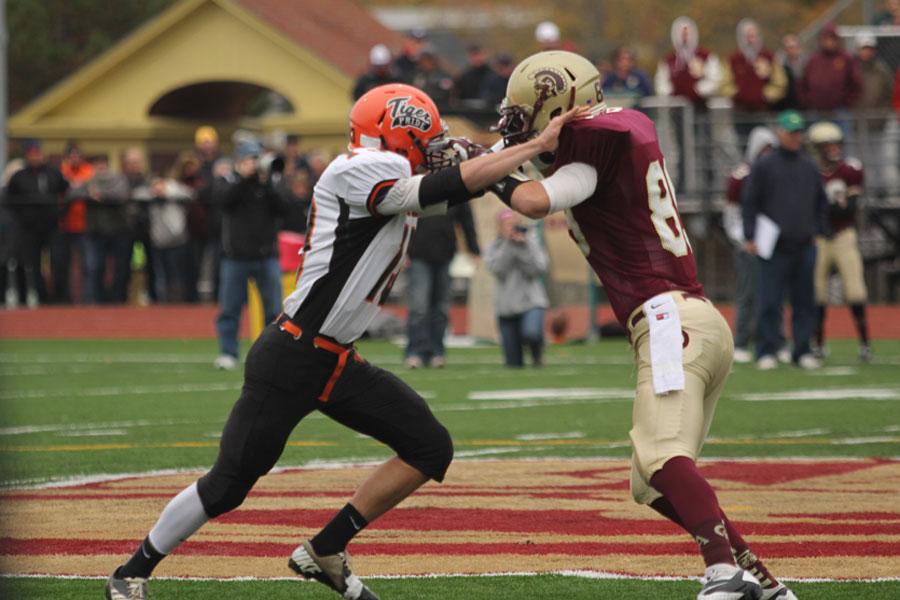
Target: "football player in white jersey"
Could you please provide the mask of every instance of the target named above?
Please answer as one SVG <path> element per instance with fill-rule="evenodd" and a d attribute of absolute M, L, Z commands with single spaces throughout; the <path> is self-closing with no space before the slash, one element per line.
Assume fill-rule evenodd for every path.
<path fill-rule="evenodd" d="M 143 600 L 147 595 L 147 581 L 154 567 L 208 520 L 238 507 L 257 480 L 274 466 L 295 426 L 314 409 L 391 447 L 398 455 L 378 467 L 320 533 L 296 547 L 288 564 L 297 574 L 323 582 L 348 600 L 378 599 L 352 572 L 345 545 L 368 524 L 401 501 L 429 479 L 442 480 L 453 456 L 451 437 L 418 394 L 392 374 L 366 362 L 353 347 L 386 298 L 400 270 L 418 215 L 447 210 L 448 205 L 466 202 L 538 154 L 555 150 L 561 125 L 586 113 L 577 108 L 554 119 L 541 135 L 524 144 L 462 162 L 452 161 L 454 153 L 435 104 L 424 92 L 404 84 L 390 84 L 370 90 L 357 101 L 350 113 L 349 151 L 329 164 L 315 187 L 305 245 L 295 291 L 285 300 L 283 314 L 266 328 L 247 355 L 243 389 L 225 425 L 216 462 L 210 471 L 171 500 L 132 557 L 109 577 L 105 596 L 111 600 Z M 467 159 L 462 141 L 455 154 Z"/>

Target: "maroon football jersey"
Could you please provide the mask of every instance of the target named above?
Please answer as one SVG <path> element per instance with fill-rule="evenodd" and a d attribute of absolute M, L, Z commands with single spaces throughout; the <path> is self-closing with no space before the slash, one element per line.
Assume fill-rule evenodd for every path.
<path fill-rule="evenodd" d="M 864 181 L 864 174 L 862 165 L 858 160 L 851 158 L 842 161 L 830 172 L 823 172 L 826 193 L 829 203 L 829 217 L 831 234 L 835 234 L 846 228 L 855 226 L 856 216 L 855 211 L 850 212 L 846 211 L 848 196 L 861 194 Z"/>
<path fill-rule="evenodd" d="M 610 109 L 591 118 L 568 123 L 562 130 L 554 170 L 565 164 L 580 162 L 596 167 L 598 178 L 595 194 L 570 210 L 569 219 L 570 233 L 586 255 L 588 261 L 601 280 L 617 318 L 624 327 L 631 311 L 653 296 L 669 291 L 680 290 L 702 295 L 703 289 L 698 281 L 693 253 L 678 212 L 673 189 L 658 142 L 653 122 L 642 113 L 628 109 Z"/>

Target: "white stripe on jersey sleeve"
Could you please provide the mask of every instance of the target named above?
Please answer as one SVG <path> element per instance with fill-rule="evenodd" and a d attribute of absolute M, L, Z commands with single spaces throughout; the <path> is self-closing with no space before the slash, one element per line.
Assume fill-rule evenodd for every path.
<path fill-rule="evenodd" d="M 411 166 L 407 159 L 395 153 L 372 149 L 354 149 L 342 166 L 341 173 L 334 173 L 340 176 L 344 184 L 342 199 L 350 206 L 356 208 L 363 208 L 371 215 L 397 213 L 384 213 L 376 210 L 376 200 L 380 192 L 386 192 L 396 180 L 412 177 Z"/>

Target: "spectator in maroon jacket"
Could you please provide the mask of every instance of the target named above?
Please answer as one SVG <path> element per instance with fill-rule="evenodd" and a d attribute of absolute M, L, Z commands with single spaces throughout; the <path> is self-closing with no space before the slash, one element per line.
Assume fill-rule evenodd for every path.
<path fill-rule="evenodd" d="M 707 49 L 699 45 L 699 35 L 696 23 L 688 17 L 682 16 L 674 20 L 671 31 L 673 49 L 659 62 L 654 82 L 657 94 L 664 96 L 680 96 L 691 100 L 698 109 L 706 109 L 706 99 L 718 92 L 721 81 L 721 69 L 718 57 Z"/>
<path fill-rule="evenodd" d="M 798 93 L 801 105 L 804 109 L 816 112 L 820 118 L 830 118 L 838 122 L 847 137 L 849 132 L 846 111 L 856 106 L 864 89 L 859 63 L 850 53 L 843 49 L 834 24 L 829 24 L 824 27 L 819 36 L 819 49 L 810 56 L 798 88 Z"/>
<path fill-rule="evenodd" d="M 720 61 L 716 55 L 699 45 L 699 35 L 696 23 L 688 17 L 682 16 L 674 20 L 671 30 L 673 49 L 659 62 L 654 79 L 654 83 L 657 95 L 682 97 L 690 101 L 697 112 L 705 112 L 707 108 L 707 99 L 718 93 L 721 83 L 721 72 Z M 698 150 L 698 162 L 710 168 L 712 161 L 710 129 L 708 119 L 702 115 L 697 119 L 694 133 Z M 673 111 L 673 123 L 679 149 L 676 185 L 679 191 L 685 189 L 686 178 L 683 122 L 681 118 L 681 111 Z"/>
<path fill-rule="evenodd" d="M 784 97 L 787 87 L 787 78 L 784 67 L 776 61 L 773 53 L 764 47 L 757 23 L 747 17 L 737 24 L 737 42 L 738 50 L 731 54 L 725 67 L 721 94 L 732 99 L 735 112 L 735 127 L 741 140 L 745 139 L 753 128 L 761 124 L 762 117 L 759 113 L 772 110 L 773 105 Z"/>

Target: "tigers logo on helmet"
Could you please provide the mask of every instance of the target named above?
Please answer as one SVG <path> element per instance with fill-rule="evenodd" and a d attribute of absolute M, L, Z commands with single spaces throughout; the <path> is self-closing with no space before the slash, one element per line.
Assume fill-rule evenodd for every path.
<path fill-rule="evenodd" d="M 433 126 L 432 116 L 425 108 L 414 106 L 409 103 L 410 97 L 397 97 L 391 99 L 387 102 L 390 112 L 391 128 L 398 128 L 409 127 L 417 129 L 423 132 L 429 131 Z"/>
<path fill-rule="evenodd" d="M 546 91 L 546 97 L 555 97 L 565 92 L 568 86 L 565 78 L 561 72 L 552 68 L 544 68 L 529 76 L 534 82 L 534 88 L 537 95 L 540 96 L 542 91 Z"/>

